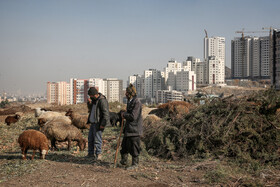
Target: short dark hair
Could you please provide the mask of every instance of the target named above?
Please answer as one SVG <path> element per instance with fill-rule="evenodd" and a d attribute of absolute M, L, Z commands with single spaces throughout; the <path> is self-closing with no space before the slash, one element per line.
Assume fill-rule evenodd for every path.
<path fill-rule="evenodd" d="M 90 87 L 90 89 L 88 91 L 88 95 L 94 95 L 98 94 L 98 90 L 94 87 Z"/>

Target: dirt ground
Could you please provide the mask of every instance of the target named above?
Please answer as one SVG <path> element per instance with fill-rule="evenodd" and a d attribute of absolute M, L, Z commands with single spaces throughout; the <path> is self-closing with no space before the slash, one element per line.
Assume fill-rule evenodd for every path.
<path fill-rule="evenodd" d="M 169 186 L 207 186 L 202 180 L 203 173 L 197 169 L 199 165 L 187 166 L 183 163 L 178 164 L 158 161 L 154 161 L 151 163 L 141 163 L 138 169 L 131 171 L 119 167 L 115 168 L 113 167 L 113 163 L 102 162 L 94 162 L 89 160 L 87 164 L 80 164 L 78 160 L 73 159 L 68 162 L 58 162 L 45 159 L 37 170 L 29 174 L 24 175 L 20 177 L 16 177 L 0 184 L 0 186 L 8 187 L 9 186 L 152 186 L 156 186 L 160 187 Z M 25 162 L 33 162 L 29 160 Z"/>

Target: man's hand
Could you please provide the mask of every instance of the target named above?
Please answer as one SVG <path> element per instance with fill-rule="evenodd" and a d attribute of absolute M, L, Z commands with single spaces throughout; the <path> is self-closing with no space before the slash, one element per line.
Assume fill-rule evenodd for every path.
<path fill-rule="evenodd" d="M 102 126 L 100 125 L 99 129 L 102 130 L 104 130 L 104 126 Z"/>

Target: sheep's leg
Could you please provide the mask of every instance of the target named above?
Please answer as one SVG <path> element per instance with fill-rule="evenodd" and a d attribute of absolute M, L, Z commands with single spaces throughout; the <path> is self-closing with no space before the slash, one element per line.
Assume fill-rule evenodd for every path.
<path fill-rule="evenodd" d="M 34 159 L 36 150 L 33 150 L 33 153 L 31 159 L 32 161 Z"/>
<path fill-rule="evenodd" d="M 59 149 L 57 148 L 55 142 L 56 144 L 56 140 L 53 138 L 51 141 L 51 145 L 52 149 L 57 151 Z"/>
<path fill-rule="evenodd" d="M 71 141 L 72 140 L 68 139 L 68 151 L 70 151 L 71 147 Z"/>
<path fill-rule="evenodd" d="M 22 159 L 25 160 L 26 160 L 26 156 L 27 150 L 28 149 L 22 148 Z"/>

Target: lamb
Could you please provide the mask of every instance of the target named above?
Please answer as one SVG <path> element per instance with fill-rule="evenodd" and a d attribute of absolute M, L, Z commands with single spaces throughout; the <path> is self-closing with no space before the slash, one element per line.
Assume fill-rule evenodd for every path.
<path fill-rule="evenodd" d="M 77 128 L 82 130 L 84 129 L 88 129 L 90 128 L 90 124 L 87 124 L 88 118 L 88 116 L 86 115 L 82 115 L 78 114 L 70 109 L 66 112 L 66 114 L 65 115 L 70 117 L 71 121 L 72 121 L 72 125 L 76 126 Z"/>
<path fill-rule="evenodd" d="M 43 113 L 39 116 L 38 120 L 38 124 L 41 128 L 47 121 L 49 121 L 55 118 L 56 117 L 60 116 L 64 116 L 64 114 L 62 113 L 50 111 L 48 111 Z"/>
<path fill-rule="evenodd" d="M 25 160 L 26 160 L 26 156 L 28 149 L 33 149 L 33 153 L 31 158 L 33 161 L 35 154 L 36 150 L 39 150 L 40 152 L 40 157 L 41 159 L 45 159 L 45 155 L 47 154 L 49 149 L 48 144 L 48 140 L 46 136 L 42 133 L 39 131 L 35 130 L 31 129 L 33 130 L 27 130 L 25 131 L 21 134 L 20 135 L 18 139 L 18 142 L 21 148 L 22 154 L 22 159 Z"/>
<path fill-rule="evenodd" d="M 51 140 L 51 145 L 52 149 L 58 150 L 55 144 L 57 140 L 58 141 L 68 141 L 68 150 L 70 150 L 71 146 L 71 141 L 77 141 L 78 143 L 79 148 L 83 151 L 85 149 L 86 145 L 86 141 L 83 137 L 81 131 L 76 127 L 72 125 L 70 125 L 58 120 L 53 120 L 49 122 L 42 128 L 42 130 L 49 140 Z"/>
<path fill-rule="evenodd" d="M 15 123 L 20 119 L 20 115 L 16 114 L 13 116 L 7 116 L 5 120 L 5 123 L 9 126 L 11 123 Z"/>

